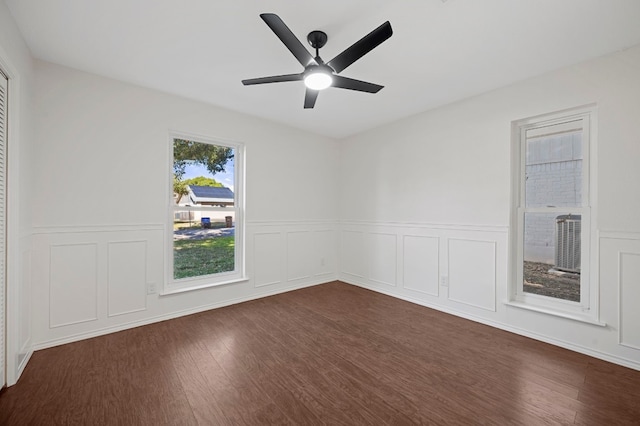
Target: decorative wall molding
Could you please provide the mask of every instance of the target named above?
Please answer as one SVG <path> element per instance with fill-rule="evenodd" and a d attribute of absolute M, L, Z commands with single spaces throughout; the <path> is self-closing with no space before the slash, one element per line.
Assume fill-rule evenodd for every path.
<path fill-rule="evenodd" d="M 491 311 L 496 311 L 498 277 L 497 270 L 498 252 L 506 254 L 507 231 L 505 227 L 470 225 L 418 224 L 412 223 L 388 222 L 344 221 L 340 223 L 340 264 L 339 275 L 364 283 L 379 284 L 398 287 L 399 291 L 419 293 L 432 298 L 442 298 Z M 483 289 L 490 293 L 490 297 L 481 305 L 453 295 L 449 298 L 450 283 L 440 284 L 441 278 L 449 281 L 453 277 L 455 286 L 457 270 L 453 271 L 449 269 L 450 255 L 448 245 L 449 240 L 471 241 L 491 244 L 491 271 L 487 271 L 487 277 L 483 277 Z M 377 235 L 388 235 L 394 237 L 395 244 L 393 250 L 373 244 Z M 386 272 L 386 279 L 381 279 L 371 273 L 373 267 Z M 395 270 L 395 279 L 387 278 L 391 269 Z M 506 256 L 502 257 L 503 266 L 506 271 Z M 381 267 L 382 259 L 386 259 L 387 265 Z M 449 291 L 442 292 L 440 286 Z M 472 263 L 473 258 L 467 260 Z M 500 250 L 497 243 L 501 244 Z"/>
<path fill-rule="evenodd" d="M 340 243 L 340 254 L 339 256 L 340 260 L 339 264 L 340 266 L 339 273 L 354 276 L 352 277 L 364 278 L 365 274 L 365 266 L 362 254 L 365 250 L 364 240 L 365 236 L 364 232 L 360 230 L 341 230 L 339 239 Z"/>
<path fill-rule="evenodd" d="M 640 356 L 636 357 L 637 348 L 629 322 L 636 317 L 620 314 L 621 329 L 612 335 L 617 351 L 605 345 L 596 349 L 577 342 L 570 336 L 528 327 L 529 318 L 538 318 L 550 324 L 563 319 L 548 319 L 541 314 L 508 312 L 497 300 L 506 300 L 508 231 L 504 227 L 424 225 L 391 223 L 307 221 L 255 221 L 246 223 L 248 282 L 159 298 L 156 294 L 145 294 L 146 309 L 128 309 L 124 306 L 114 307 L 108 304 L 110 286 L 106 278 L 109 265 L 109 247 L 125 250 L 132 242 L 145 243 L 147 259 L 145 281 L 159 283 L 163 280 L 164 226 L 155 224 L 41 228 L 34 237 L 34 250 L 40 251 L 33 258 L 38 259 L 54 245 L 97 244 L 99 260 L 97 264 L 102 281 L 98 282 L 98 320 L 49 329 L 49 299 L 45 307 L 37 300 L 33 342 L 34 349 L 39 349 L 194 313 L 331 281 L 336 279 L 396 297 L 633 368 L 640 369 Z M 491 253 L 492 258 L 482 262 L 480 289 L 491 295 L 480 303 L 465 304 L 452 289 L 464 291 L 470 278 L 459 274 L 467 258 L 473 258 L 475 251 L 465 252 L 475 244 L 481 255 Z M 600 238 L 610 246 L 621 247 L 616 252 L 640 253 L 635 247 L 640 239 L 626 234 L 601 233 Z M 33 265 L 33 280 L 40 294 L 49 294 L 50 265 Z M 372 261 L 384 262 L 372 269 Z M 615 303 L 620 306 L 622 301 L 617 294 Z M 42 321 L 43 314 L 47 320 L 44 329 Z"/>
<path fill-rule="evenodd" d="M 338 224 L 342 227 L 356 226 L 375 227 L 409 228 L 434 230 L 461 231 L 466 231 L 489 232 L 493 233 L 498 232 L 508 233 L 509 228 L 508 226 L 494 225 L 453 224 L 433 223 L 423 222 L 405 222 L 397 221 L 379 222 L 369 221 L 347 220 L 338 221 Z"/>
<path fill-rule="evenodd" d="M 208 287 L 187 292 L 161 296 L 158 292 L 166 278 L 165 257 L 170 239 L 165 238 L 166 225 L 153 224 L 59 227 L 40 227 L 33 236 L 34 256 L 33 272 L 34 292 L 48 296 L 34 301 L 33 347 L 39 349 L 184 315 L 335 280 L 337 265 L 337 232 L 335 223 L 326 221 L 254 221 L 246 227 L 246 264 L 248 279 L 222 286 Z M 76 247 L 92 247 L 92 262 L 80 259 L 80 272 L 90 270 L 96 276 L 89 281 L 76 271 L 78 259 L 87 256 L 86 252 Z M 72 293 L 90 292 L 92 299 L 88 304 L 86 298 L 66 297 Z M 51 262 L 49 252 L 62 249 Z M 71 316 L 74 321 L 67 321 L 60 316 Z M 86 315 L 85 311 L 89 306 L 93 315 Z M 76 250 L 78 256 L 68 250 Z"/>
<path fill-rule="evenodd" d="M 448 238 L 448 249 L 447 253 L 448 263 L 449 300 L 489 311 L 496 311 L 496 269 L 497 241 L 492 241 L 464 238 Z M 452 255 L 452 245 L 454 249 Z"/>
<path fill-rule="evenodd" d="M 398 238 L 396 234 L 381 232 L 369 232 L 368 237 L 367 246 L 369 250 L 368 275 L 368 279 L 377 283 L 395 287 L 398 280 L 397 281 Z"/>
<path fill-rule="evenodd" d="M 58 243 L 49 245 L 49 328 L 61 327 L 98 320 L 98 284 L 99 280 L 98 265 L 98 243 L 84 242 L 82 243 Z"/>
<path fill-rule="evenodd" d="M 113 317 L 147 310 L 147 264 L 148 240 L 132 240 L 128 241 L 107 242 L 107 260 L 108 264 L 107 277 L 107 316 Z"/>
<path fill-rule="evenodd" d="M 640 299 L 640 233 L 616 232 L 599 232 L 600 264 L 600 286 L 607 286 L 608 291 L 602 293 L 601 298 L 603 305 L 604 314 L 608 315 L 607 321 L 611 323 L 612 329 L 615 334 L 615 343 L 622 350 L 640 359 L 640 312 L 637 307 Z"/>
<path fill-rule="evenodd" d="M 618 343 L 623 346 L 640 351 L 640 333 L 638 333 L 640 322 L 640 310 L 637 309 L 637 303 L 640 299 L 640 252 L 634 252 L 620 251 L 618 254 L 618 298 L 619 314 Z"/>
<path fill-rule="evenodd" d="M 164 231 L 166 224 L 108 224 L 103 225 L 53 226 L 39 226 L 33 228 L 33 234 L 34 236 L 46 234 L 86 233 L 109 232 L 145 231 L 150 230 L 160 230 Z"/>
<path fill-rule="evenodd" d="M 287 228 L 298 227 L 321 227 L 323 226 L 329 229 L 334 229 L 338 220 L 267 220 L 269 221 L 261 220 L 246 220 L 246 226 L 261 227 L 283 227 Z"/>
<path fill-rule="evenodd" d="M 410 234 L 404 234 L 402 240 L 402 288 L 434 297 L 439 297 L 440 257 L 440 237 L 436 237 Z"/>
<path fill-rule="evenodd" d="M 329 281 L 336 279 L 337 249 L 337 236 L 335 223 L 324 221 L 277 221 L 273 222 L 259 221 L 253 221 L 247 228 L 247 237 L 251 247 L 251 256 L 248 274 L 252 279 L 256 288 L 268 286 L 284 285 L 286 283 L 303 283 L 310 280 L 316 281 L 319 276 Z"/>
<path fill-rule="evenodd" d="M 285 257 L 285 253 L 284 232 L 271 232 L 263 231 L 263 232 L 253 232 L 253 249 L 254 255 L 253 278 L 255 287 L 263 287 L 278 284 L 284 281 L 283 272 L 283 264 Z"/>
<path fill-rule="evenodd" d="M 611 230 L 600 230 L 598 233 L 600 239 L 610 239 L 631 240 L 640 240 L 640 232 L 619 231 Z"/>
<path fill-rule="evenodd" d="M 313 274 L 311 262 L 312 260 L 313 242 L 313 232 L 308 230 L 294 230 L 286 232 L 287 270 L 287 281 L 290 282 L 310 278 Z"/>
<path fill-rule="evenodd" d="M 164 227 L 156 225 L 134 226 L 87 226 L 68 228 L 55 227 L 48 230 L 40 229 L 39 233 L 33 236 L 34 260 L 32 270 L 34 293 L 48 295 L 34 301 L 33 344 L 49 337 L 102 327 L 108 322 L 125 321 L 135 315 L 144 315 L 147 305 L 147 284 L 161 282 L 164 270 L 163 253 L 163 243 Z"/>

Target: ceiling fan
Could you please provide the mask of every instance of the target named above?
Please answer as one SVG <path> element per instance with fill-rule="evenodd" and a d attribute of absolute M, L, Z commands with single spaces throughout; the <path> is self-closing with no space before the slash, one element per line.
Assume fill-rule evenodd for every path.
<path fill-rule="evenodd" d="M 320 90 L 333 87 L 371 93 L 376 93 L 384 87 L 379 85 L 337 75 L 353 63 L 392 36 L 392 28 L 388 21 L 378 27 L 331 60 L 325 63 L 319 55 L 319 49 L 325 45 L 328 39 L 327 33 L 317 30 L 310 32 L 307 37 L 307 41 L 315 50 L 317 56 L 313 57 L 277 14 L 266 13 L 259 15 L 297 59 L 304 68 L 304 72 L 298 73 L 242 80 L 243 85 L 250 85 L 304 80 L 306 88 L 304 108 L 313 108 Z"/>

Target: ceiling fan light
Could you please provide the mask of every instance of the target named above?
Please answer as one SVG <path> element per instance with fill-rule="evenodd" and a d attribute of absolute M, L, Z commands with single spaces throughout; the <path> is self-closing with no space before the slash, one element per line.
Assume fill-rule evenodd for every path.
<path fill-rule="evenodd" d="M 317 71 L 309 74 L 304 78 L 304 82 L 307 88 L 314 90 L 323 90 L 331 86 L 333 80 L 330 74 L 321 71 Z"/>

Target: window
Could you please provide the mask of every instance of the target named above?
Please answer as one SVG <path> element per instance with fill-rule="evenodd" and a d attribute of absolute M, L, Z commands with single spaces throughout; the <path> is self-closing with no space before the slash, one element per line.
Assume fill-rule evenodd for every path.
<path fill-rule="evenodd" d="M 171 251 L 168 257 L 169 273 L 165 294 L 244 280 L 243 249 L 243 148 L 241 144 L 217 141 L 190 135 L 172 134 L 170 139 L 171 151 L 171 183 L 169 231 Z"/>
<path fill-rule="evenodd" d="M 594 163 L 590 157 L 595 141 L 593 128 L 595 108 L 583 108 L 562 113 L 522 120 L 514 123 L 512 168 L 513 172 L 512 193 L 513 201 L 511 235 L 511 277 L 510 299 L 514 304 L 591 322 L 597 322 L 597 279 L 595 268 L 593 218 L 592 204 L 594 193 Z"/>

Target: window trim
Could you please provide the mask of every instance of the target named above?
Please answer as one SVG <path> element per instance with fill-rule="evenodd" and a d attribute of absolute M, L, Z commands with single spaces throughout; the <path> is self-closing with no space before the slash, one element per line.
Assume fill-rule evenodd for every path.
<path fill-rule="evenodd" d="M 246 271 L 245 236 L 246 225 L 245 220 L 245 147 L 244 143 L 179 131 L 170 130 L 168 140 L 168 156 L 167 203 L 167 215 L 165 243 L 165 272 L 164 287 L 159 295 L 166 295 L 247 281 Z M 228 147 L 234 149 L 234 195 L 235 231 L 235 258 L 233 271 L 187 278 L 175 279 L 174 274 L 173 222 L 175 210 L 212 211 L 230 211 L 232 209 L 208 206 L 179 208 L 173 204 L 173 147 L 174 139 L 183 139 L 196 142 Z"/>
<path fill-rule="evenodd" d="M 596 199 L 597 195 L 596 156 L 591 154 L 597 152 L 597 107 L 593 104 L 514 121 L 512 123 L 511 158 L 511 200 L 509 254 L 509 280 L 507 305 L 586 322 L 591 324 L 604 325 L 599 320 L 599 292 Z M 523 292 L 524 230 L 524 212 L 535 212 L 536 208 L 526 208 L 524 199 L 525 193 L 525 143 L 527 130 L 536 129 L 578 120 L 582 121 L 583 143 L 582 204 L 578 207 L 560 207 L 537 209 L 541 211 L 563 213 L 570 212 L 582 215 L 582 242 L 581 298 L 580 302 L 575 302 Z"/>

